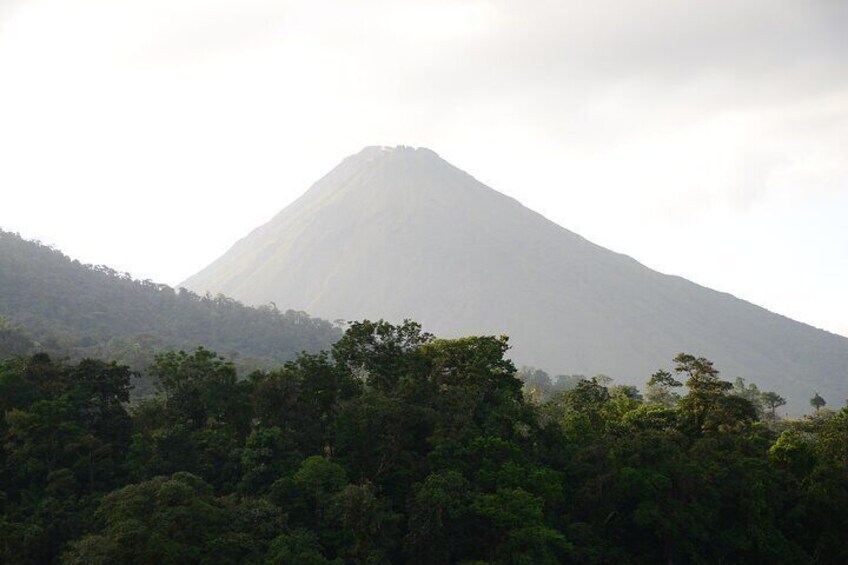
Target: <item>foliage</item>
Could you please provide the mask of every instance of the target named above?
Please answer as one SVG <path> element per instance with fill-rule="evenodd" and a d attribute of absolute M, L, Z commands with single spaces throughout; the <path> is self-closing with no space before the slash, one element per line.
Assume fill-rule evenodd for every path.
<path fill-rule="evenodd" d="M 533 368 L 518 372 L 506 357 L 507 339 L 489 336 L 436 340 L 411 321 L 399 324 L 356 322 L 329 353 L 303 354 L 285 365 L 238 379 L 233 363 L 206 349 L 161 353 L 149 367 L 159 384 L 155 395 L 128 404 L 131 372 L 126 366 L 94 360 L 56 361 L 44 354 L 22 355 L 0 362 L 0 481 L 1 563 L 429 563 L 848 563 L 844 539 L 848 524 L 848 408 L 789 422 L 776 417 L 781 398 L 742 381 L 726 382 L 707 359 L 681 353 L 672 370 L 651 375 L 644 399 L 635 387 L 615 385 L 607 377 L 555 379 Z"/>
<path fill-rule="evenodd" d="M 810 400 L 810 404 L 817 412 L 821 410 L 827 403 L 823 397 L 822 397 L 817 391 Z"/>

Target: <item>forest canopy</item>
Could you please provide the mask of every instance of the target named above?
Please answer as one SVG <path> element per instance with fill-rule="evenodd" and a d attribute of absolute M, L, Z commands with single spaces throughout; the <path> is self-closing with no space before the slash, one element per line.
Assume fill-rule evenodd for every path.
<path fill-rule="evenodd" d="M 446 340 L 425 334 L 416 323 L 363 322 L 354 323 L 328 351 L 301 355 L 286 364 L 239 378 L 233 363 L 204 348 L 160 353 L 148 371 L 158 380 L 156 394 L 128 403 L 133 372 L 124 365 L 96 360 L 57 361 L 44 354 L 14 356 L 0 363 L 0 430 L 4 439 L 0 455 L 1 561 L 21 563 L 628 563 L 845 563 L 848 559 L 844 535 L 848 526 L 848 407 L 834 412 L 823 408 L 800 420 L 782 420 L 751 400 L 751 385 L 726 382 L 709 360 L 681 353 L 672 368 L 649 377 L 648 395 L 601 377 L 576 379 L 543 399 L 533 395 L 506 355 L 507 338 L 486 336 Z"/>

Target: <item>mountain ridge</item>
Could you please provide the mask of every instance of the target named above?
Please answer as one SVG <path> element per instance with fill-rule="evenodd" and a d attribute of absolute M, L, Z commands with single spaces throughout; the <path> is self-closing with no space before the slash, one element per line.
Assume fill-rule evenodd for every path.
<path fill-rule="evenodd" d="M 20 331 L 32 340 L 31 348 L 73 358 L 94 357 L 118 360 L 138 370 L 144 370 L 157 352 L 175 348 L 188 349 L 203 346 L 217 350 L 220 354 L 239 358 L 237 362 L 246 372 L 253 368 L 271 366 L 291 360 L 301 351 L 317 352 L 330 346 L 342 333 L 330 323 L 295 311 L 279 311 L 272 307 L 250 308 L 226 297 L 198 296 L 188 291 L 146 281 L 139 281 L 103 266 L 84 265 L 71 259 L 55 248 L 0 230 L 0 330 L 3 317 L 11 322 L 11 330 Z"/>

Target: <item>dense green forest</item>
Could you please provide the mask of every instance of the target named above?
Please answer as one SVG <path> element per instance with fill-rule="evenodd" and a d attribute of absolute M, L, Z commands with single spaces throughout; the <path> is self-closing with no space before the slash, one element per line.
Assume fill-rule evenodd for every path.
<path fill-rule="evenodd" d="M 681 353 L 670 370 L 651 375 L 644 399 L 634 387 L 616 385 L 602 377 L 556 379 L 563 384 L 540 393 L 541 374 L 523 384 L 506 354 L 506 338 L 482 337 L 442 340 L 422 332 L 417 324 L 354 323 L 328 353 L 304 354 L 281 367 L 238 379 L 233 363 L 205 349 L 161 353 L 148 370 L 158 381 L 158 395 L 128 403 L 133 374 L 127 367 L 98 360 L 56 361 L 41 352 L 0 362 L 0 409 L 3 444 L 0 454 L 0 561 L 12 563 L 371 563 L 518 563 L 848 563 L 848 409 L 822 410 L 800 420 L 782 421 L 750 400 L 752 387 L 724 381 L 708 360 Z"/>
<path fill-rule="evenodd" d="M 330 323 L 295 311 L 279 312 L 273 304 L 262 308 L 250 308 L 226 297 L 199 296 L 184 289 L 176 290 L 166 285 L 132 279 L 129 275 L 101 266 L 84 265 L 70 259 L 55 249 L 0 230 L 0 316 L 8 319 L 0 324 L 0 356 L 21 353 L 27 340 L 36 349 L 46 350 L 58 356 L 79 360 L 86 357 L 116 360 L 138 370 L 146 368 L 153 360 L 156 352 L 171 349 L 192 349 L 202 344 L 234 359 L 242 372 L 292 361 L 300 351 L 316 352 L 327 348 L 340 337 L 341 331 Z"/>

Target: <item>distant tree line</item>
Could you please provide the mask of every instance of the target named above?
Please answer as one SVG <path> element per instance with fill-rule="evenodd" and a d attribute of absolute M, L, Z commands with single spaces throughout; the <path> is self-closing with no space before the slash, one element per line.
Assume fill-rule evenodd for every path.
<path fill-rule="evenodd" d="M 123 365 L 94 360 L 58 362 L 41 353 L 11 357 L 0 364 L 0 521 L 0 562 L 25 563 L 372 563 L 848 563 L 848 407 L 835 412 L 822 409 L 798 421 L 771 417 L 776 409 L 744 383 L 725 382 L 709 360 L 682 353 L 672 369 L 651 375 L 646 395 L 601 377 L 554 379 L 544 399 L 536 398 L 505 355 L 507 338 L 436 339 L 414 324 L 354 323 L 328 352 L 302 355 L 280 367 L 238 378 L 234 364 L 206 349 L 160 353 L 148 371 L 158 382 L 157 394 L 129 403 L 132 370 Z"/>
<path fill-rule="evenodd" d="M 524 366 L 516 372 L 516 377 L 522 381 L 525 395 L 528 399 L 538 403 L 549 401 L 558 394 L 575 388 L 582 381 L 587 380 L 586 376 L 581 374 L 550 376 L 546 371 L 529 366 Z M 761 391 L 755 383 L 747 384 L 744 378 L 736 378 L 732 384 L 726 386 L 731 395 L 742 397 L 750 402 L 756 411 L 759 419 L 775 421 L 779 418 L 777 410 L 787 403 L 786 399 L 773 391 Z M 671 408 L 677 405 L 681 397 L 679 389 L 684 385 L 666 370 L 660 370 L 647 381 L 645 400 L 652 404 L 662 405 Z M 642 393 L 634 385 L 613 385 L 613 379 L 605 375 L 595 375 L 592 380 L 614 391 L 629 395 L 635 399 L 642 399 Z M 827 402 L 816 392 L 810 403 L 817 410 L 823 407 Z M 685 359 L 681 357 L 674 361 L 680 363 Z"/>

